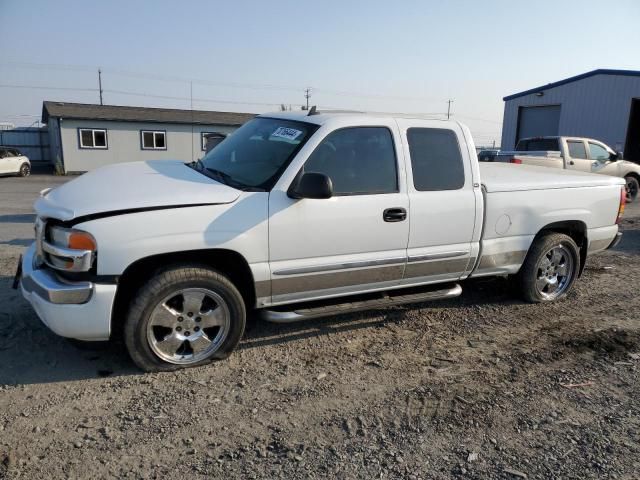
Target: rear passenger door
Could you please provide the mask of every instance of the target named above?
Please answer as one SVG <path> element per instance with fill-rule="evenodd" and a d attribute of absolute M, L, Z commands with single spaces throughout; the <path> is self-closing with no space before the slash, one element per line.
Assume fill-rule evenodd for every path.
<path fill-rule="evenodd" d="M 455 280 L 466 275 L 472 269 L 478 254 L 482 212 L 482 201 L 479 179 L 474 180 L 474 176 L 479 176 L 477 162 L 471 162 L 472 146 L 467 143 L 464 131 L 458 124 L 424 120 L 403 120 L 397 120 L 400 128 L 407 168 L 407 179 L 410 207 L 410 230 L 408 246 L 408 260 L 403 280 L 403 284 L 425 283 L 447 280 Z"/>

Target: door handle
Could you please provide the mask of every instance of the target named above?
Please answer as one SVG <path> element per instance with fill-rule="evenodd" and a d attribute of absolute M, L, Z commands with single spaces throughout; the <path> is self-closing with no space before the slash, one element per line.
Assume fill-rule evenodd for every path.
<path fill-rule="evenodd" d="M 575 163 L 572 159 L 569 163 L 569 165 L 575 165 Z"/>
<path fill-rule="evenodd" d="M 383 215 L 383 220 L 386 222 L 397 222 L 402 221 L 406 219 L 407 215 L 406 209 L 397 207 L 399 208 L 389 208 L 384 210 Z"/>

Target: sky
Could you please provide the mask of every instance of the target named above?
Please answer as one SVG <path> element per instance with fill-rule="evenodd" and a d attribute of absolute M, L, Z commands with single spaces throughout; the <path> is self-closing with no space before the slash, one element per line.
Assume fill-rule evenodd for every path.
<path fill-rule="evenodd" d="M 452 117 L 469 125 L 478 145 L 499 144 L 504 96 L 599 68 L 640 70 L 640 0 L 538 0 L 531 2 L 512 0 L 387 1 L 281 0 L 276 1 L 112 0 L 107 2 L 64 0 L 0 0 L 0 20 L 3 32 L 0 44 L 0 121 L 29 126 L 40 119 L 43 100 L 99 103 L 97 69 L 101 68 L 104 104 L 262 113 L 279 109 L 281 104 L 298 108 L 305 103 L 305 88 L 311 88 L 310 104 L 319 108 L 430 114 L 439 117 L 446 116 L 449 99 Z"/>

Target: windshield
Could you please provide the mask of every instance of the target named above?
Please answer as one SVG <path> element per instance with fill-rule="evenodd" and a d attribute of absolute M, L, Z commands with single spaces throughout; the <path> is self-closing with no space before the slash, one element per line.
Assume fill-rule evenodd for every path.
<path fill-rule="evenodd" d="M 197 166 L 202 172 L 234 187 L 264 190 L 270 190 L 294 156 L 318 127 L 317 125 L 295 121 L 259 117 L 246 123 L 209 152 Z"/>

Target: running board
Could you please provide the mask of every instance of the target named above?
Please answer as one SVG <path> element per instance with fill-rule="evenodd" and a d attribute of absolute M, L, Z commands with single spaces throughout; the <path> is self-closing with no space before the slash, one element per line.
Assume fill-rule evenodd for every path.
<path fill-rule="evenodd" d="M 428 301 L 453 298 L 462 294 L 462 287 L 458 284 L 448 284 L 446 288 L 416 292 L 415 288 L 411 289 L 412 294 L 400 291 L 388 291 L 379 293 L 374 299 L 358 300 L 356 296 L 355 301 L 332 304 L 328 304 L 327 300 L 298 304 L 294 310 L 266 309 L 260 311 L 261 319 L 275 323 L 290 323 L 306 319 L 337 315 L 359 311 L 412 303 L 418 303 Z"/>

